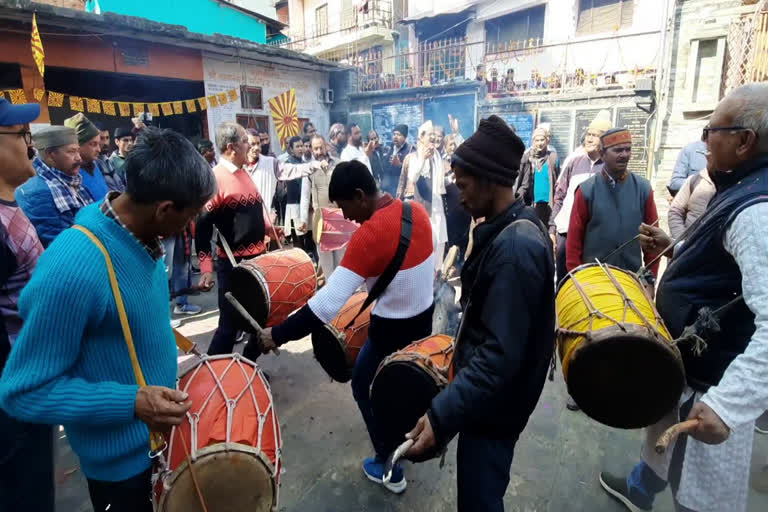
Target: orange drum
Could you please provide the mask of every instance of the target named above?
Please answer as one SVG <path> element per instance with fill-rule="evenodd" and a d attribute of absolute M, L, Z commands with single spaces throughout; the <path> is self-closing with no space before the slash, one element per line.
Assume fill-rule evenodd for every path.
<path fill-rule="evenodd" d="M 317 286 L 315 267 L 307 253 L 300 249 L 294 248 L 273 251 L 239 263 L 232 271 L 229 288 L 233 295 L 262 327 L 270 327 L 281 323 L 289 314 L 305 305 L 314 294 Z M 242 318 L 242 329 L 251 332 L 253 328 Z"/>
<path fill-rule="evenodd" d="M 237 354 L 186 359 L 180 368 L 179 389 L 188 393 L 193 405 L 187 416 L 187 421 L 172 429 L 165 458 L 165 468 L 160 472 L 155 491 L 158 512 L 183 512 L 201 509 L 197 486 L 209 510 L 244 510 L 263 512 L 277 510 L 282 440 L 269 386 L 260 369 L 252 362 Z M 188 459 L 192 461 L 191 471 Z"/>
<path fill-rule="evenodd" d="M 340 208 L 325 207 L 320 209 L 319 214 L 316 214 L 314 230 L 315 241 L 321 251 L 328 252 L 341 249 L 347 245 L 350 240 L 353 233 L 359 228 L 358 224 L 345 218 Z"/>
<path fill-rule="evenodd" d="M 370 394 L 372 410 L 377 422 L 377 431 L 390 452 L 403 442 L 406 434 L 415 426 L 419 418 L 426 413 L 433 398 L 445 387 L 452 378 L 453 339 L 449 336 L 440 334 L 431 336 L 415 342 L 385 358 L 379 367 L 372 383 Z"/>
<path fill-rule="evenodd" d="M 331 324 L 326 325 L 312 333 L 312 344 L 315 357 L 323 368 L 333 380 L 344 383 L 350 381 L 353 368 L 359 353 L 367 339 L 371 313 L 374 303 L 361 313 L 350 327 L 346 328 L 349 323 L 358 313 L 368 295 L 366 292 L 358 292 L 348 300 Z"/>

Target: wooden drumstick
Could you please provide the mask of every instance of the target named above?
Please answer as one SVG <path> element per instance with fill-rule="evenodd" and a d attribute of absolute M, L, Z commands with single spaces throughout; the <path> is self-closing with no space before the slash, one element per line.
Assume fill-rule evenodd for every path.
<path fill-rule="evenodd" d="M 697 417 L 696 419 L 687 420 L 676 424 L 664 431 L 657 441 L 655 447 L 656 454 L 663 454 L 671 442 L 681 434 L 688 434 L 695 430 L 698 426 L 700 421 Z"/>
<path fill-rule="evenodd" d="M 232 306 L 240 313 L 243 318 L 245 318 L 258 335 L 262 335 L 264 331 L 263 329 L 234 296 L 231 292 L 226 292 L 225 296 Z M 279 356 L 279 350 L 276 346 L 272 351 L 272 352 Z"/>

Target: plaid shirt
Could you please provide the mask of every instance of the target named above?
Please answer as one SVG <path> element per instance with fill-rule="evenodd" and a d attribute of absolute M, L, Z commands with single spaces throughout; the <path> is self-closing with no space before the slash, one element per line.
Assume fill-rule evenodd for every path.
<path fill-rule="evenodd" d="M 78 173 L 74 175 L 69 175 L 59 170 L 50 167 L 38 157 L 33 160 L 33 165 L 38 175 L 47 185 L 51 192 L 56 207 L 60 213 L 65 213 L 71 211 L 75 213 L 85 206 L 94 202 L 94 199 L 91 194 L 86 188 L 82 186 L 82 176 Z"/>
<path fill-rule="evenodd" d="M 154 260 L 158 260 L 164 257 L 165 253 L 161 240 L 157 237 L 148 244 L 143 242 L 135 236 L 125 224 L 121 220 L 112 206 L 111 201 L 120 195 L 120 192 L 112 191 L 107 194 L 100 206 L 101 211 L 109 218 L 113 219 L 127 231 L 147 250 L 149 254 Z"/>

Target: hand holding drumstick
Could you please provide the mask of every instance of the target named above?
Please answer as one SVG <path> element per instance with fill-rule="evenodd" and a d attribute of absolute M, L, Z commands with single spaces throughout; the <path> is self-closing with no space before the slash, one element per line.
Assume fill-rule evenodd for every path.
<path fill-rule="evenodd" d="M 699 441 L 708 444 L 719 444 L 727 440 L 730 434 L 730 429 L 717 414 L 716 412 L 703 402 L 696 402 L 693 407 L 686 421 L 674 425 L 665 431 L 659 438 L 655 447 L 656 452 L 660 454 L 664 453 L 670 442 L 681 434 L 687 434 Z"/>

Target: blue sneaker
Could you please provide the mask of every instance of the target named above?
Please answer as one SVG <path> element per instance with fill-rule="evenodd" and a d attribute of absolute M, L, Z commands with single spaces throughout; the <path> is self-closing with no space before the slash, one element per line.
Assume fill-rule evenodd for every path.
<path fill-rule="evenodd" d="M 407 485 L 402 468 L 399 464 L 395 464 L 391 478 L 388 483 L 383 483 L 383 469 L 385 460 L 378 457 L 366 458 L 363 464 L 364 473 L 368 479 L 374 482 L 382 484 L 389 490 L 394 493 L 399 494 L 405 491 Z"/>

